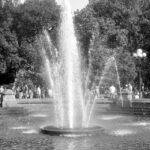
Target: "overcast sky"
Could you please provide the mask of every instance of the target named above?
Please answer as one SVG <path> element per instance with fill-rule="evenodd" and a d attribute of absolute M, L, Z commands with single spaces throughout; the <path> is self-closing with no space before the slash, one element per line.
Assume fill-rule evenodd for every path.
<path fill-rule="evenodd" d="M 79 9 L 79 10 L 83 8 L 88 4 L 89 0 L 68 0 L 71 5 L 72 11 L 74 11 L 78 9 Z M 62 0 L 56 0 L 57 3 L 61 5 L 61 3 L 64 1 Z"/>
<path fill-rule="evenodd" d="M 83 8 L 88 4 L 88 0 L 69 0 L 73 11 L 77 9 L 79 9 L 79 10 Z"/>

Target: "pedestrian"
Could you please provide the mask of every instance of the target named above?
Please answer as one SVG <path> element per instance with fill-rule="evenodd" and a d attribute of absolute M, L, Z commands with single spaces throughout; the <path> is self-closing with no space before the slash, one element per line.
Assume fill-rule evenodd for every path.
<path fill-rule="evenodd" d="M 4 94 L 4 90 L 3 86 L 0 86 L 0 107 L 3 107 L 3 100 Z"/>
<path fill-rule="evenodd" d="M 48 89 L 48 94 L 51 99 L 53 97 L 53 93 L 51 88 Z"/>
<path fill-rule="evenodd" d="M 45 98 L 45 88 L 43 87 L 41 92 L 43 92 L 41 94 L 42 98 Z"/>
<path fill-rule="evenodd" d="M 37 88 L 37 92 L 38 98 L 41 98 L 41 89 L 39 85 Z"/>
<path fill-rule="evenodd" d="M 131 84 L 129 82 L 128 87 L 128 99 L 130 103 L 131 108 L 132 106 L 132 91 L 133 89 Z"/>
<path fill-rule="evenodd" d="M 99 86 L 96 86 L 95 92 L 97 99 L 99 96 Z"/>
<path fill-rule="evenodd" d="M 109 89 L 110 91 L 111 97 L 113 101 L 117 99 L 116 98 L 117 91 L 115 87 L 116 86 L 111 85 Z"/>
<path fill-rule="evenodd" d="M 31 88 L 29 88 L 29 98 L 32 99 L 33 99 L 33 92 Z"/>

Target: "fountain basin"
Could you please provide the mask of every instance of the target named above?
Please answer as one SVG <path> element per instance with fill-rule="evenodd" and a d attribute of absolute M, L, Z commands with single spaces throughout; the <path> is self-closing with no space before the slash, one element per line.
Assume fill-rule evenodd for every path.
<path fill-rule="evenodd" d="M 60 136 L 64 135 L 62 136 L 68 135 L 73 136 L 77 135 L 78 136 L 89 136 L 97 134 L 104 129 L 101 129 L 103 128 L 97 126 L 93 127 L 77 128 L 59 128 L 52 126 L 46 126 L 41 128 L 41 132 L 44 134 L 47 134 L 53 136 Z"/>

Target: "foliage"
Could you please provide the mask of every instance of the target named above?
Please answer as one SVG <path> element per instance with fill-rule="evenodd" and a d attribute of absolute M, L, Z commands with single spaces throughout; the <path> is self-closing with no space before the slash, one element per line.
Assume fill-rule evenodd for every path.
<path fill-rule="evenodd" d="M 45 28 L 51 32 L 52 39 L 56 45 L 57 27 L 59 23 L 59 8 L 53 0 L 45 0 L 41 1 L 37 0 L 27 0 L 24 4 L 15 6 L 11 1 L 6 1 L 5 4 L 0 6 L 0 80 L 4 79 L 3 77 L 7 74 L 13 74 L 12 78 L 15 78 L 16 72 L 18 78 L 22 83 L 22 79 L 18 75 L 21 69 L 24 73 L 24 79 L 30 78 L 34 84 L 40 84 L 42 79 L 40 74 L 42 62 L 40 53 L 41 49 L 41 43 L 38 38 Z M 9 78 L 6 77 L 6 81 L 8 79 L 7 83 L 9 83 Z M 0 84 L 5 84 L 5 82 Z M 15 80 L 11 81 L 12 82 Z"/>
<path fill-rule="evenodd" d="M 97 0 L 99 1 L 94 1 L 90 3 L 87 7 L 80 12 L 76 12 L 75 20 L 77 33 L 82 44 L 80 45 L 85 45 L 84 50 L 84 52 L 88 52 L 91 48 L 93 49 L 92 53 L 92 57 L 88 57 L 88 59 L 92 59 L 92 69 L 93 75 L 97 74 L 97 79 L 102 73 L 105 65 L 105 60 L 112 55 L 115 56 L 118 66 L 119 73 L 122 85 L 124 85 L 130 82 L 137 82 L 137 72 L 136 68 L 137 64 L 132 55 L 138 48 L 143 48 L 149 57 L 149 50 L 150 46 L 149 43 L 150 19 L 149 15 L 150 9 L 150 0 L 108 0 Z M 142 65 L 143 80 L 146 81 L 147 79 L 147 85 L 150 85 L 150 81 L 148 77 L 149 67 L 149 58 L 147 57 L 146 65 Z M 93 24 L 97 26 L 94 28 L 93 29 Z M 106 57 L 105 52 L 107 55 Z"/>
<path fill-rule="evenodd" d="M 16 9 L 14 13 L 13 29 L 15 30 L 19 39 L 19 43 L 21 43 L 21 42 L 24 38 L 28 40 L 31 40 L 42 31 L 44 27 L 50 29 L 48 28 L 52 28 L 57 27 L 59 20 L 59 8 L 53 0 L 41 0 L 43 1 L 35 0 L 29 0 L 23 5 L 19 5 Z"/>
<path fill-rule="evenodd" d="M 138 82 L 137 69 L 138 65 L 136 60 L 131 56 L 138 48 L 142 48 L 146 52 L 148 57 L 141 65 L 143 81 L 148 88 L 150 84 L 149 74 L 150 70 L 149 66 L 150 62 L 150 41 L 150 0 L 99 0 L 95 1 L 93 0 L 87 7 L 82 10 L 75 13 L 75 19 L 74 21 L 76 29 L 76 33 L 79 41 L 81 54 L 83 58 L 82 61 L 83 72 L 89 72 L 87 71 L 90 67 L 90 81 L 97 84 L 97 82 L 102 74 L 108 59 L 113 56 L 116 60 L 122 86 L 130 82 Z M 42 49 L 40 37 L 44 29 L 48 30 L 51 36 L 52 42 L 58 48 L 58 38 L 57 34 L 59 25 L 60 15 L 60 7 L 56 4 L 54 0 L 28 0 L 23 4 L 15 6 L 11 1 L 7 0 L 4 6 L 0 5 L 0 80 L 5 74 L 9 74 L 9 78 L 15 78 L 16 72 L 21 81 L 31 79 L 34 84 L 42 84 L 42 78 L 41 67 L 43 67 L 42 56 Z M 24 73 L 24 79 L 21 79 L 19 73 L 22 69 Z M 47 45 L 43 48 L 47 49 Z M 49 53 L 49 58 L 52 58 Z"/>
<path fill-rule="evenodd" d="M 0 7 L 0 23 L 1 21 L 0 28 L 0 73 L 5 73 L 10 74 L 12 73 L 14 77 L 16 71 L 17 71 L 19 67 L 19 63 L 20 59 L 18 55 L 18 43 L 16 34 L 11 29 L 12 22 L 13 20 L 11 15 L 13 8 L 12 10 L 12 5 L 8 6 L 7 4 L 4 8 Z"/>

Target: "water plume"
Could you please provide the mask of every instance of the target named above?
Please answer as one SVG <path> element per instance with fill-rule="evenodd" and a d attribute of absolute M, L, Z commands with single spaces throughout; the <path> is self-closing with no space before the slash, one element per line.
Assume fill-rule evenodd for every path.
<path fill-rule="evenodd" d="M 63 0 L 61 16 L 62 20 L 61 21 L 59 34 L 60 42 L 59 42 L 63 65 L 64 77 L 63 75 L 64 81 L 65 81 L 63 86 L 64 88 L 64 98 L 66 102 L 68 108 L 68 112 L 69 126 L 70 128 L 74 128 L 76 120 L 76 116 L 80 114 L 78 114 L 79 111 L 82 119 L 84 118 L 84 109 L 83 94 L 81 84 L 80 57 L 78 46 L 75 34 L 74 26 L 73 22 L 73 18 L 70 6 L 68 1 L 67 0 Z"/>
<path fill-rule="evenodd" d="M 112 85 L 116 87 L 120 94 L 120 97 L 119 97 L 121 101 L 122 106 L 123 104 L 123 100 L 121 92 L 120 81 L 118 70 L 118 69 L 115 57 L 113 56 L 112 56 L 108 58 L 105 65 L 104 69 L 101 76 L 100 77 L 99 83 L 98 85 L 98 89 L 99 89 L 103 88 L 101 87 L 106 88 L 104 89 L 108 91 L 110 86 L 112 86 Z M 87 127 L 89 124 L 91 119 L 92 113 L 93 115 L 95 105 L 96 103 L 97 98 L 95 95 L 93 98 L 92 104 L 89 109 L 88 119 L 87 122 Z M 89 105 L 90 100 L 90 98 L 88 103 Z M 101 90 L 100 91 L 101 93 Z"/>
<path fill-rule="evenodd" d="M 54 102 L 55 110 L 56 124 L 57 128 L 63 129 L 64 128 L 71 128 L 69 129 L 78 128 L 84 128 L 88 127 L 91 120 L 97 98 L 93 92 L 88 89 L 88 80 L 90 80 L 91 69 L 92 67 L 90 66 L 86 77 L 85 82 L 80 79 L 82 79 L 81 68 L 81 58 L 77 40 L 75 35 L 75 31 L 73 21 L 73 17 L 71 9 L 68 0 L 60 0 L 58 4 L 61 4 L 61 21 L 59 29 L 59 44 L 58 49 L 54 48 L 48 31 L 44 29 L 43 33 L 45 41 L 47 46 L 42 46 L 42 53 L 46 71 L 48 76 L 48 81 L 53 92 L 52 98 Z M 113 64 L 115 69 L 115 76 L 117 76 L 116 82 L 120 89 L 120 84 L 118 70 L 115 58 L 113 56 L 108 59 L 98 85 L 99 89 L 104 84 L 107 78 L 113 81 L 111 71 L 110 73 L 111 78 L 109 78 L 109 73 L 111 65 Z M 83 88 L 85 89 L 83 93 Z M 89 56 L 91 55 L 89 52 Z M 81 83 L 84 82 L 85 84 Z"/>

